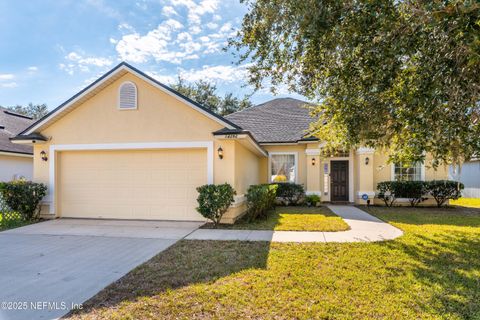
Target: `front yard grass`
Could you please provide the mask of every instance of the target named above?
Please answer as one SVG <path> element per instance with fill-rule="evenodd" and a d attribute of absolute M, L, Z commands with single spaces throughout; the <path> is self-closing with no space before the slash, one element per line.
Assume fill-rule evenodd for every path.
<path fill-rule="evenodd" d="M 480 198 L 460 198 L 457 200 L 452 200 L 450 201 L 450 205 L 461 206 L 467 207 L 480 208 Z"/>
<path fill-rule="evenodd" d="M 395 208 L 372 207 L 364 210 L 404 230 L 404 236 L 392 241 L 369 243 L 281 243 L 226 241 L 181 241 L 136 269 L 89 300 L 79 312 L 70 317 L 77 319 L 311 319 L 480 319 L 480 209 L 455 207 L 446 209 L 426 208 Z"/>
<path fill-rule="evenodd" d="M 274 211 L 270 213 L 267 219 L 259 219 L 252 222 L 248 222 L 242 219 L 233 224 L 222 224 L 217 227 L 223 229 L 252 230 L 265 230 L 288 231 L 341 231 L 348 230 L 349 226 L 344 221 L 325 206 L 315 207 L 304 207 L 296 206 L 284 207 L 278 206 Z M 212 228 L 214 224 L 208 223 L 201 228 Z"/>

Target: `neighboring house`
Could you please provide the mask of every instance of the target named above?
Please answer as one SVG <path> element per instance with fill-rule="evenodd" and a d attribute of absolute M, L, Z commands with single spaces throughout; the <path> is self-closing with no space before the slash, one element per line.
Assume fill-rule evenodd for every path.
<path fill-rule="evenodd" d="M 462 196 L 468 198 L 480 198 L 480 160 L 479 158 L 466 162 L 460 167 L 456 166 L 455 171 L 453 166 L 450 166 L 449 173 L 449 179 L 455 180 L 459 181 L 463 183 L 465 188 L 462 192 Z"/>
<path fill-rule="evenodd" d="M 221 117 L 125 63 L 121 63 L 102 77 L 44 117 L 27 128 L 12 141 L 34 144 L 34 180 L 48 184 L 49 193 L 42 206 L 42 214 L 59 217 L 141 219 L 204 220 L 196 211 L 196 187 L 208 183 L 230 183 L 236 190 L 235 202 L 225 216 L 224 222 L 231 222 L 246 210 L 245 195 L 249 185 L 274 181 L 289 181 L 303 184 L 308 193 L 321 195 L 323 201 L 331 201 L 365 203 L 362 194 L 373 198 L 377 182 L 400 177 L 414 179 L 446 179 L 448 170 L 435 171 L 422 165 L 412 168 L 397 168 L 386 164 L 387 157 L 370 149 L 363 148 L 326 157 L 322 152 L 322 144 L 314 138 L 304 137 L 311 119 L 302 101 L 291 99 L 277 99 L 225 117 Z"/>
<path fill-rule="evenodd" d="M 9 139 L 15 136 L 20 132 L 33 123 L 32 119 L 28 117 L 12 112 L 4 108 L 0 107 L 0 181 L 9 181 L 21 178 L 32 179 L 33 173 L 33 148 L 29 145 L 20 145 L 12 143 Z"/>

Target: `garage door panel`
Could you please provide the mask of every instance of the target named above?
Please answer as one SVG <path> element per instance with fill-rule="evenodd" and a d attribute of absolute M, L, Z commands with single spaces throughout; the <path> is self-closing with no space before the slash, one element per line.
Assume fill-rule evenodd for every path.
<path fill-rule="evenodd" d="M 207 162 L 206 149 L 171 149 L 166 150 L 86 151 L 77 151 L 61 152 L 59 156 L 58 183 L 58 202 L 60 215 L 66 217 L 137 219 L 200 220 L 204 219 L 195 211 L 197 194 L 196 187 L 207 182 L 207 176 L 206 172 Z"/>

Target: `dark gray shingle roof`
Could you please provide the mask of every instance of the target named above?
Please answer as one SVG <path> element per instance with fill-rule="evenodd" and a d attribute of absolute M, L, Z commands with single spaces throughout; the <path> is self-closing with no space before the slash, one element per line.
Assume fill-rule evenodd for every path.
<path fill-rule="evenodd" d="M 33 123 L 33 120 L 27 117 L 16 114 L 4 108 L 0 107 L 0 152 L 9 152 L 16 153 L 33 154 L 33 148 L 28 145 L 24 145 L 14 144 L 8 139 L 15 136 L 22 131 L 27 127 Z"/>
<path fill-rule="evenodd" d="M 292 98 L 278 98 L 262 104 L 248 108 L 243 110 L 226 116 L 227 119 L 241 127 L 242 129 L 250 131 L 254 137 L 259 143 L 274 142 L 296 142 L 303 139 L 305 135 L 310 123 L 313 119 L 310 117 L 308 108 L 306 106 L 307 102 Z"/>

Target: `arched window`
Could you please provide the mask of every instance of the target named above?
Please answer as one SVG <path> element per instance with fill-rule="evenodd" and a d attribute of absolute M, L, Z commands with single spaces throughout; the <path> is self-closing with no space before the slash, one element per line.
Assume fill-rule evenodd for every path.
<path fill-rule="evenodd" d="M 137 109 L 137 89 L 134 83 L 132 82 L 126 82 L 122 83 L 119 89 L 119 109 Z"/>

